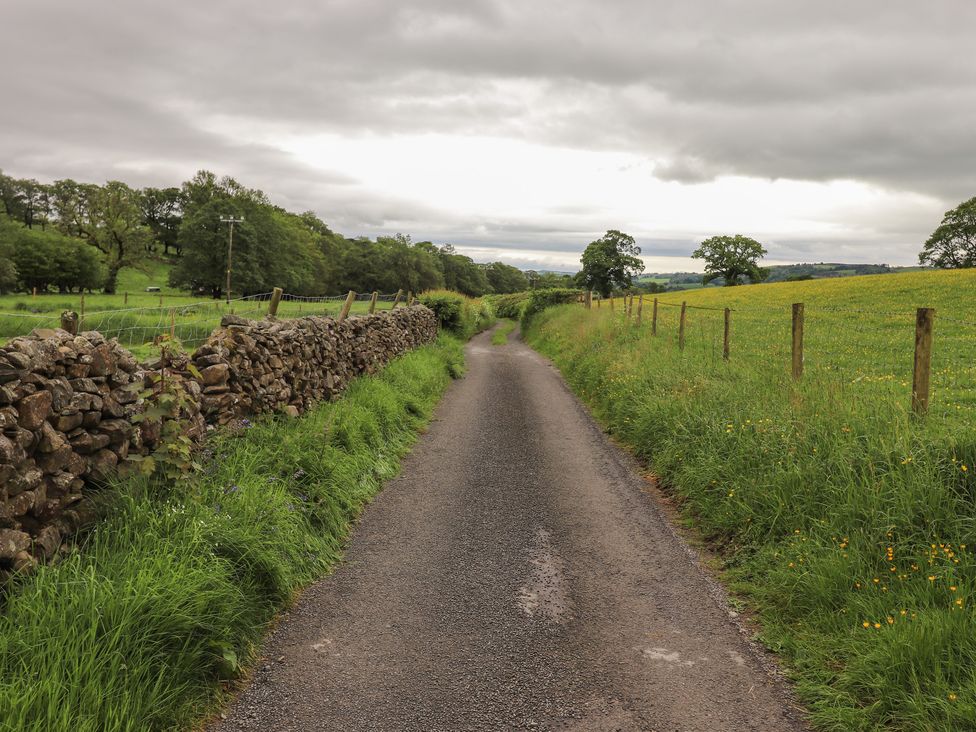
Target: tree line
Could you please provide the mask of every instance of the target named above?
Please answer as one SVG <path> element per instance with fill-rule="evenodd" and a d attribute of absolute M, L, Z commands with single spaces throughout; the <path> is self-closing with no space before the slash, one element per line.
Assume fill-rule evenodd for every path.
<path fill-rule="evenodd" d="M 234 230 L 232 287 L 234 296 L 267 292 L 276 286 L 296 295 L 330 295 L 348 291 L 414 291 L 447 288 L 472 296 L 523 291 L 533 284 L 560 284 L 562 279 L 549 274 L 526 273 L 501 261 L 482 265 L 459 253 L 450 245 L 438 246 L 428 241 L 415 242 L 407 235 L 347 238 L 337 233 L 312 212 L 296 214 L 273 204 L 261 190 L 247 188 L 232 178 L 201 171 L 178 187 L 138 189 L 116 180 L 99 185 L 64 179 L 49 184 L 6 176 L 0 170 L 0 293 L 17 289 L 66 292 L 101 289 L 110 294 L 116 291 L 119 271 L 124 267 L 138 268 L 151 259 L 168 258 L 172 263 L 170 285 L 217 298 L 225 296 L 228 231 L 221 218 L 243 219 Z"/>

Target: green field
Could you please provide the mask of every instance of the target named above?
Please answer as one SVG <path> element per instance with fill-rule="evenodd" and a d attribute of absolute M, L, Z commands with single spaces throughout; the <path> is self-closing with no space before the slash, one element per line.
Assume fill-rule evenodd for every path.
<path fill-rule="evenodd" d="M 657 337 L 651 335 L 651 298 L 645 297 L 641 326 L 623 315 L 619 298 L 613 310 L 564 306 L 536 316 L 528 330 L 528 341 L 550 356 L 613 434 L 649 464 L 689 517 L 725 560 L 727 578 L 759 615 L 764 642 L 783 655 L 818 728 L 833 730 L 976 730 L 976 493 L 976 368 L 973 357 L 976 327 L 969 314 L 976 308 L 976 270 L 896 274 L 660 294 Z M 936 307 L 932 407 L 924 418 L 913 417 L 910 405 L 916 307 Z M 805 303 L 805 375 L 795 383 L 790 374 L 791 304 Z M 732 307 L 731 359 L 722 360 L 723 308 Z M 681 300 L 688 302 L 685 351 L 676 344 Z"/>
<path fill-rule="evenodd" d="M 117 338 L 122 345 L 141 357 L 147 357 L 155 351 L 153 343 L 163 336 L 173 335 L 187 350 L 197 346 L 217 327 L 222 316 L 229 313 L 249 318 L 263 318 L 267 313 L 270 293 L 235 299 L 229 304 L 223 301 L 191 296 L 187 293 L 166 286 L 169 268 L 165 263 L 153 262 L 146 271 L 126 269 L 120 273 L 118 293 L 113 295 L 99 294 L 79 294 L 16 294 L 0 296 L 0 344 L 14 337 L 29 334 L 34 328 L 59 328 L 61 313 L 67 309 L 83 314 L 81 330 L 97 330 L 109 337 Z M 279 306 L 278 317 L 284 319 L 315 315 L 338 315 L 345 296 L 322 298 L 292 298 L 286 297 Z M 352 314 L 364 314 L 368 311 L 370 295 L 359 295 L 351 310 Z M 377 310 L 388 309 L 393 305 L 393 295 L 384 295 L 377 301 Z M 145 293 L 148 286 L 160 286 L 161 293 Z"/>

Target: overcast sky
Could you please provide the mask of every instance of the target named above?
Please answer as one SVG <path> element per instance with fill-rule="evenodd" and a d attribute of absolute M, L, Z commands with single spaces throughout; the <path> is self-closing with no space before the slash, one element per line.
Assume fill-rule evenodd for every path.
<path fill-rule="evenodd" d="M 19 177 L 124 180 L 135 185 L 175 185 L 202 168 L 233 176 L 291 210 L 312 210 L 347 236 L 405 232 L 418 239 L 452 242 L 478 260 L 499 259 L 523 266 L 573 270 L 586 243 L 613 227 L 636 236 L 651 271 L 692 268 L 688 255 L 704 236 L 741 233 L 763 240 L 773 260 L 915 263 L 919 247 L 947 209 L 976 194 L 976 4 L 970 0 L 711 0 L 662 2 L 655 0 L 431 0 L 426 2 L 362 0 L 169 0 L 4 0 L 0 21 L 0 169 Z"/>

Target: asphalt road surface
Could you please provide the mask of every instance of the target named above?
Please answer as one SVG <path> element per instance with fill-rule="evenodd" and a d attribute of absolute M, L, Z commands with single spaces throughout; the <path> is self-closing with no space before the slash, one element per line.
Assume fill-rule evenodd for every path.
<path fill-rule="evenodd" d="M 221 731 L 262 730 L 412 731 L 501 730 L 780 732 L 805 729 L 801 716 L 768 659 L 748 641 L 714 582 L 698 567 L 694 554 L 675 534 L 629 458 L 609 442 L 550 364 L 513 336 L 507 346 L 493 346 L 484 333 L 468 345 L 468 374 L 450 387 L 429 430 L 404 462 L 401 476 L 390 483 L 365 512 L 335 573 L 311 587 L 284 617 L 266 642 L 253 680 L 212 729 Z"/>

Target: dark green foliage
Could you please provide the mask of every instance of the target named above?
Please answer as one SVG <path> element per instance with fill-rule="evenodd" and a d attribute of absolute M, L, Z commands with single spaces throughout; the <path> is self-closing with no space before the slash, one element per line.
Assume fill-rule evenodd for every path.
<path fill-rule="evenodd" d="M 491 286 L 484 270 L 469 257 L 455 253 L 453 246 L 447 245 L 441 248 L 439 256 L 444 278 L 444 285 L 447 289 L 462 293 L 471 297 L 479 297 L 491 291 Z"/>
<path fill-rule="evenodd" d="M 494 322 L 494 317 L 487 303 L 480 302 L 451 291 L 436 291 L 422 294 L 418 300 L 436 313 L 438 317 L 441 327 L 465 340 L 488 327 Z"/>
<path fill-rule="evenodd" d="M 511 294 L 487 296 L 485 299 L 488 303 L 497 317 L 517 320 L 521 319 L 524 307 L 528 301 L 530 293 L 526 291 Z"/>
<path fill-rule="evenodd" d="M 575 289 L 558 288 L 535 290 L 528 292 L 528 297 L 521 307 L 520 317 L 523 328 L 527 327 L 533 316 L 550 307 L 558 305 L 576 302 L 580 295 L 580 291 Z"/>
<path fill-rule="evenodd" d="M 429 242 L 413 243 L 409 236 L 399 233 L 371 240 L 364 237 L 348 239 L 334 232 L 311 211 L 296 215 L 272 204 L 262 191 L 248 188 L 231 178 L 222 178 L 203 170 L 180 187 L 133 189 L 115 180 L 101 186 L 65 179 L 46 184 L 0 175 L 0 211 L 5 221 L 15 221 L 32 230 L 55 230 L 91 245 L 101 253 L 105 292 L 114 292 L 119 271 L 124 267 L 145 268 L 149 258 L 170 255 L 177 257 L 170 279 L 171 286 L 218 298 L 225 294 L 229 231 L 220 218 L 245 218 L 234 230 L 231 288 L 235 296 L 266 293 L 278 286 L 295 295 L 334 295 L 346 292 L 423 292 L 444 287 L 476 298 L 491 292 L 514 292 L 528 288 L 528 278 L 517 268 L 498 262 L 482 265 L 459 253 L 449 244 L 439 247 Z M 542 280 L 536 275 L 535 286 L 567 284 L 549 272 Z"/>
<path fill-rule="evenodd" d="M 229 227 L 220 218 L 234 217 L 245 221 L 235 225 L 232 260 L 232 292 L 238 295 L 270 292 L 276 285 L 296 294 L 309 294 L 325 272 L 325 259 L 317 234 L 306 219 L 273 207 L 262 192 L 245 188 L 231 178 L 219 179 L 204 170 L 183 185 L 184 213 L 177 240 L 184 254 L 170 274 L 170 284 L 219 297 L 225 295 Z"/>
<path fill-rule="evenodd" d="M 925 243 L 919 257 L 920 263 L 942 268 L 967 268 L 976 266 L 976 196 L 962 203 L 953 210 L 946 212 L 942 222 Z"/>
<path fill-rule="evenodd" d="M 28 732 L 118 732 L 196 728 L 200 718 L 221 698 L 219 680 L 235 678 L 252 655 L 275 612 L 303 586 L 326 573 L 339 557 L 344 536 L 362 507 L 399 468 L 399 459 L 410 447 L 454 373 L 461 371 L 462 351 L 458 341 L 443 335 L 436 345 L 420 348 L 391 363 L 380 375 L 356 380 L 340 401 L 324 404 L 297 420 L 262 420 L 238 436 L 224 436 L 211 445 L 215 453 L 204 474 L 171 484 L 133 478 L 103 496 L 108 512 L 77 550 L 59 564 L 43 568 L 11 586 L 0 621 L 0 728 Z"/>
<path fill-rule="evenodd" d="M 758 242 L 751 238 L 740 235 L 733 236 L 717 236 L 704 240 L 691 256 L 706 261 L 705 273 L 701 284 L 707 284 L 721 278 L 726 286 L 734 286 L 740 284 L 740 278 L 746 277 L 752 282 L 760 282 L 768 277 L 769 271 L 757 265 L 759 261 L 768 251 Z"/>
<path fill-rule="evenodd" d="M 517 268 L 500 262 L 494 262 L 485 266 L 484 270 L 492 291 L 497 294 L 514 293 L 522 292 L 530 287 L 527 275 Z"/>
<path fill-rule="evenodd" d="M 105 278 L 105 269 L 97 251 L 80 240 L 63 235 L 52 229 L 43 230 L 38 228 L 30 229 L 8 220 L 0 219 L 0 253 L 3 257 L 4 264 L 0 264 L 0 292 L 17 288 L 29 291 L 35 287 L 42 292 L 52 287 L 57 288 L 60 293 L 101 288 Z"/>
<path fill-rule="evenodd" d="M 597 291 L 604 297 L 608 297 L 613 289 L 623 289 L 632 287 L 634 277 L 643 271 L 644 265 L 639 256 L 641 251 L 631 236 L 615 230 L 609 230 L 604 236 L 588 245 L 581 258 L 582 269 L 576 276 L 577 283 L 584 288 Z"/>

